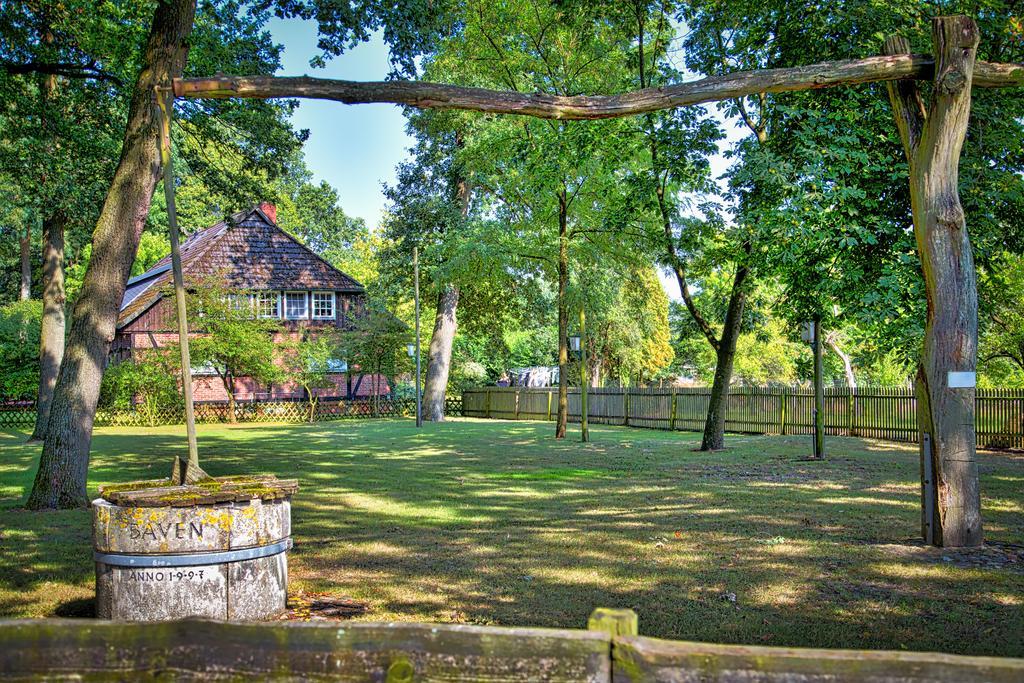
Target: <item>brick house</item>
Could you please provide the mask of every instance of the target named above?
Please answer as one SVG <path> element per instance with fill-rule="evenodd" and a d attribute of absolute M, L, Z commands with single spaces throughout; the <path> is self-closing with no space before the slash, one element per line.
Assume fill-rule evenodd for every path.
<path fill-rule="evenodd" d="M 182 268 L 186 283 L 214 275 L 224 280 L 225 288 L 244 291 L 256 315 L 280 320 L 281 329 L 275 340 L 297 337 L 305 331 L 328 327 L 346 328 L 365 308 L 365 291 L 362 285 L 330 264 L 276 225 L 276 208 L 267 202 L 194 233 L 181 246 Z M 135 350 L 160 347 L 177 341 L 173 296 L 165 294 L 172 283 L 171 261 L 168 255 L 146 272 L 129 280 L 123 299 L 111 352 L 113 361 L 129 360 Z M 391 392 L 385 378 L 368 374 L 348 373 L 346 364 L 340 359 L 334 362 L 329 378 L 334 387 L 317 391 L 323 397 L 365 397 Z M 236 399 L 241 401 L 257 399 L 304 399 L 304 389 L 291 385 L 259 386 L 249 377 L 236 378 Z M 210 369 L 194 368 L 193 392 L 196 401 L 224 401 L 228 396 L 219 377 Z"/>

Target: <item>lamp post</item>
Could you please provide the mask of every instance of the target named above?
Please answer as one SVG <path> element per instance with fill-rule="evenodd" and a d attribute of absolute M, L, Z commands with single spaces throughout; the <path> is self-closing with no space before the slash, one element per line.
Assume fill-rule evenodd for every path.
<path fill-rule="evenodd" d="M 581 307 L 580 316 L 580 336 L 579 340 L 581 377 L 581 442 L 589 442 L 588 411 L 588 384 L 586 352 L 585 313 Z"/>
<path fill-rule="evenodd" d="M 571 352 L 579 356 L 581 369 L 580 419 L 581 423 L 581 441 L 589 442 L 588 414 L 587 375 L 585 353 L 585 314 L 581 309 L 580 318 L 580 332 L 576 335 L 570 335 L 568 339 Z"/>
<path fill-rule="evenodd" d="M 410 349 L 415 354 L 415 382 L 416 404 L 416 427 L 422 427 L 422 411 L 420 385 L 421 358 L 420 353 L 420 312 L 419 289 L 419 278 L 418 247 L 414 246 L 413 251 L 414 279 L 415 323 L 415 340 L 414 349 Z"/>

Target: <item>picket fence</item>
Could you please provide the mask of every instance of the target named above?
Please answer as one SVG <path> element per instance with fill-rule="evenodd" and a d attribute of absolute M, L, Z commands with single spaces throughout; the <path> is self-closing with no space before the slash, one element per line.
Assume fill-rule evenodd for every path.
<path fill-rule="evenodd" d="M 703 431 L 711 388 L 617 388 L 592 388 L 588 390 L 588 421 L 592 423 L 687 431 Z M 854 390 L 844 387 L 830 387 L 825 389 L 824 418 L 826 434 L 865 437 L 891 441 L 913 442 L 917 440 L 916 400 L 912 389 L 867 387 Z M 813 434 L 813 389 L 785 387 L 743 387 L 730 390 L 726 413 L 726 431 L 739 433 L 781 435 Z M 463 415 L 474 417 L 532 420 L 553 420 L 557 413 L 557 388 L 484 387 L 463 391 Z M 978 389 L 976 393 L 976 426 L 978 446 L 988 448 L 1024 448 L 1024 389 Z M 580 392 L 577 386 L 569 391 L 569 421 L 578 422 L 580 418 Z"/>
<path fill-rule="evenodd" d="M 381 397 L 376 401 L 372 398 L 348 400 L 342 399 L 321 399 L 316 404 L 311 421 L 370 418 L 410 417 L 415 415 L 415 398 L 396 399 Z M 299 422 L 310 421 L 310 407 L 307 401 L 247 401 L 236 403 L 235 413 L 237 422 L 255 423 L 266 422 Z M 95 426 L 155 426 L 183 424 L 185 411 L 180 407 L 149 409 L 144 405 L 137 405 L 133 409 L 119 410 L 100 409 L 96 413 Z M 0 404 L 0 429 L 31 429 L 35 422 L 35 407 L 33 402 Z M 195 404 L 195 415 L 197 423 L 224 423 L 229 421 L 228 402 L 204 402 Z M 452 415 L 461 415 L 461 397 L 446 400 L 446 412 Z"/>

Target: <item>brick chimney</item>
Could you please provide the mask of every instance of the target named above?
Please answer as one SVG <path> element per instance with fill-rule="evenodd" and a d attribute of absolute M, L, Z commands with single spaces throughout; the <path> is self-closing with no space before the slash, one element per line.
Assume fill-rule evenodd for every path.
<path fill-rule="evenodd" d="M 260 209 L 270 220 L 270 221 L 276 225 L 277 217 L 277 209 L 274 204 L 264 201 L 259 204 Z"/>

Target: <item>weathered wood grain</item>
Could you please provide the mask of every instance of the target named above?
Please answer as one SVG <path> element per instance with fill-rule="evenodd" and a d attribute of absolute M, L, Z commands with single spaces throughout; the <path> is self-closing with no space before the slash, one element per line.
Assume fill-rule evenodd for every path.
<path fill-rule="evenodd" d="M 658 110 L 742 97 L 759 93 L 773 93 L 906 79 L 929 80 L 933 78 L 935 63 L 931 55 L 896 54 L 827 62 L 794 67 L 739 72 L 706 78 L 691 82 L 606 96 L 561 96 L 495 90 L 416 81 L 361 82 L 303 77 L 245 76 L 174 79 L 173 90 L 178 98 L 307 98 L 333 100 L 348 104 L 371 103 L 392 103 L 422 108 L 457 109 L 496 113 L 525 115 L 551 119 L 594 119 L 629 116 Z M 1024 87 L 1024 65 L 977 62 L 974 74 L 974 85 L 980 87 Z"/>
<path fill-rule="evenodd" d="M 342 626 L 310 623 L 246 624 L 200 621 L 135 624 L 65 620 L 36 620 L 32 621 L 0 621 L 0 672 L 12 680 L 78 675 L 91 680 L 203 680 L 221 680 L 248 677 L 281 680 L 384 681 L 391 668 L 393 677 L 411 665 L 413 680 L 560 681 L 606 682 L 611 678 L 610 638 L 607 634 L 587 631 L 418 624 L 350 624 Z"/>
<path fill-rule="evenodd" d="M 958 656 L 932 653 L 851 650 L 804 649 L 681 642 L 639 637 L 616 638 L 613 649 L 614 683 L 662 682 L 667 683 L 711 682 L 780 683 L 846 682 L 869 683 L 874 682 L 1009 683 L 1024 680 L 1024 660 L 1003 658 Z"/>

